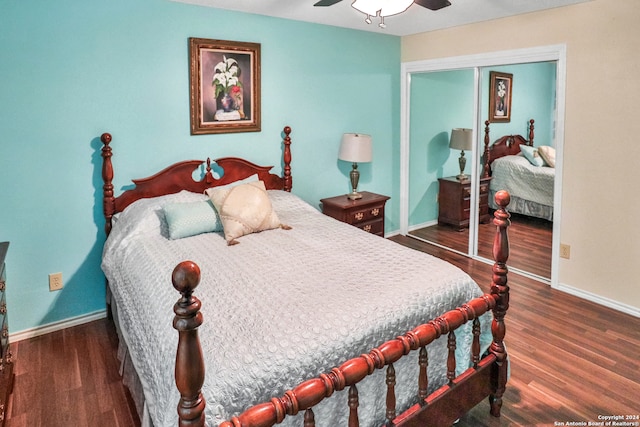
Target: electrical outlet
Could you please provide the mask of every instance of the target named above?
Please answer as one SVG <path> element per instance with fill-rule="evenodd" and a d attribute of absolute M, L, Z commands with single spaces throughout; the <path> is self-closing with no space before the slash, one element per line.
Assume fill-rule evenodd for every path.
<path fill-rule="evenodd" d="M 570 245 L 564 244 L 560 244 L 560 256 L 561 258 L 570 259 Z"/>
<path fill-rule="evenodd" d="M 63 288 L 63 282 L 62 273 L 51 273 L 53 274 L 49 274 L 49 287 L 50 291 L 55 291 L 59 290 Z"/>

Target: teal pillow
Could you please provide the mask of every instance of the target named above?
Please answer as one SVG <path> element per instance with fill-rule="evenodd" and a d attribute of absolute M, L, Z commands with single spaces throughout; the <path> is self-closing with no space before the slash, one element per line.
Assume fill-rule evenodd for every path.
<path fill-rule="evenodd" d="M 524 156 L 532 165 L 540 167 L 544 165 L 544 161 L 540 156 L 537 149 L 533 147 L 521 144 L 520 149 Z"/>
<path fill-rule="evenodd" d="M 210 200 L 201 200 L 203 201 L 167 204 L 163 208 L 169 231 L 169 237 L 173 240 L 205 233 L 222 231 L 222 226 L 218 214 Z"/>

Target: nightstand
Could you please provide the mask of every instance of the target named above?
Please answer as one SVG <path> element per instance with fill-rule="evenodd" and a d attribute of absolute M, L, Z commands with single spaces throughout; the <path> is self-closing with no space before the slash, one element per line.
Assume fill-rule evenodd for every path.
<path fill-rule="evenodd" d="M 361 199 L 351 200 L 345 195 L 338 196 L 330 198 L 321 199 L 323 213 L 338 220 L 352 225 L 373 234 L 384 237 L 384 210 L 386 202 L 390 197 L 364 191 L 363 190 Z"/>
<path fill-rule="evenodd" d="M 441 225 L 447 224 L 456 227 L 460 231 L 469 227 L 470 211 L 471 182 L 469 179 L 460 181 L 455 177 L 449 177 L 445 178 L 439 178 L 439 188 L 438 199 L 439 207 L 438 224 Z M 489 213 L 488 204 L 489 185 L 491 177 L 480 178 L 479 205 L 479 219 L 480 223 L 485 223 L 489 222 L 491 217 Z"/>

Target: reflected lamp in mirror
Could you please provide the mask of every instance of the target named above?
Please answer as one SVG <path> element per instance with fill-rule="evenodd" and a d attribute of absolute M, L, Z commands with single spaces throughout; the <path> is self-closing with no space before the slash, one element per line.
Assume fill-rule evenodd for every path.
<path fill-rule="evenodd" d="M 370 135 L 355 133 L 345 133 L 342 137 L 340 148 L 338 156 L 339 160 L 350 162 L 352 163 L 352 169 L 350 173 L 350 177 L 352 192 L 347 195 L 349 199 L 354 200 L 362 198 L 362 195 L 357 192 L 359 178 L 358 163 L 372 162 L 372 139 Z"/>
<path fill-rule="evenodd" d="M 472 129 L 460 128 L 454 128 L 451 133 L 451 137 L 449 147 L 456 150 L 461 150 L 461 154 L 459 160 L 460 173 L 456 178 L 461 181 L 466 179 L 469 177 L 463 173 L 466 165 L 466 159 L 464 155 L 464 151 L 471 151 L 473 144 L 473 138 L 472 140 L 473 133 Z"/>

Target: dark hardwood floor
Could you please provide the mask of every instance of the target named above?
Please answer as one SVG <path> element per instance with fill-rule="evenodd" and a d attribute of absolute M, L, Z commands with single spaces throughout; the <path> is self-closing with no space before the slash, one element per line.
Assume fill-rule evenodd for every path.
<path fill-rule="evenodd" d="M 510 307 L 506 317 L 507 332 L 505 339 L 510 360 L 511 376 L 505 393 L 501 419 L 496 419 L 489 415 L 489 405 L 485 400 L 459 421 L 457 427 L 506 426 L 550 426 L 565 425 L 569 422 L 595 423 L 602 421 L 598 416 L 619 415 L 640 416 L 640 319 L 555 290 L 540 282 L 514 273 L 509 273 Z M 491 266 L 406 236 L 394 236 L 392 240 L 445 259 L 469 273 L 485 292 L 489 291 Z"/>
<path fill-rule="evenodd" d="M 15 380 L 7 411 L 7 427 L 132 427 L 140 424 L 132 402 L 118 372 L 119 365 L 116 357 L 117 337 L 113 324 L 110 320 L 104 319 L 10 344 L 15 362 Z"/>
<path fill-rule="evenodd" d="M 640 319 L 580 299 L 554 290 L 537 281 L 512 273 L 508 277 L 511 290 L 510 309 L 506 317 L 507 329 L 506 341 L 510 359 L 511 376 L 505 393 L 501 419 L 490 417 L 487 402 L 483 402 L 462 418 L 457 427 L 503 426 L 557 426 L 561 423 L 598 422 L 600 416 L 636 416 L 640 414 Z M 117 339 L 111 321 L 105 319 L 12 344 L 16 376 L 13 394 L 8 407 L 8 427 L 28 427 L 139 426 L 139 421 L 119 377 L 115 349 Z M 391 240 L 445 259 L 467 271 L 486 292 L 490 288 L 491 266 L 405 236 L 395 236 Z"/>
<path fill-rule="evenodd" d="M 545 220 L 516 214 L 512 214 L 509 232 L 511 244 L 511 252 L 509 262 L 510 267 L 519 269 L 547 279 L 551 279 L 552 222 Z M 437 225 L 421 228 L 410 232 L 410 234 L 433 243 L 445 246 L 464 253 L 468 251 L 469 229 L 460 230 L 446 225 Z M 495 230 L 495 226 L 490 222 L 486 224 L 480 224 L 478 231 L 478 255 L 488 259 L 492 259 L 491 251 Z"/>

